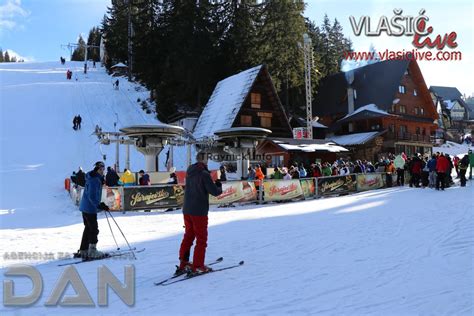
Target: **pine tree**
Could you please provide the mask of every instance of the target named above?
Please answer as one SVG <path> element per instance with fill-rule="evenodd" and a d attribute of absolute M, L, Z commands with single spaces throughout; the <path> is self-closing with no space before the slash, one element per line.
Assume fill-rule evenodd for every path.
<path fill-rule="evenodd" d="M 85 44 L 86 44 L 83 38 L 82 39 L 82 35 L 80 35 L 78 41 L 78 46 L 74 51 L 71 58 L 71 61 L 84 61 L 85 57 Z"/>
<path fill-rule="evenodd" d="M 93 46 L 100 46 L 101 34 L 99 27 L 93 27 L 89 32 L 88 41 L 87 39 L 87 44 Z M 92 47 L 88 47 L 88 58 L 89 60 L 98 61 L 100 60 L 100 52 L 99 48 Z"/>
<path fill-rule="evenodd" d="M 3 62 L 4 62 L 4 58 L 3 51 L 0 47 L 0 63 Z"/>
<path fill-rule="evenodd" d="M 8 51 L 5 51 L 4 56 L 4 62 L 9 62 L 11 61 L 10 58 Z"/>

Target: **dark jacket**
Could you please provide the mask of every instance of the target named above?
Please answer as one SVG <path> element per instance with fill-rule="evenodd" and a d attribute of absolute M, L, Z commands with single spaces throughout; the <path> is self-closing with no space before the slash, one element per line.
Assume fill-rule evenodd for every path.
<path fill-rule="evenodd" d="M 150 176 L 148 174 L 144 174 L 143 176 L 139 178 L 139 185 L 143 186 L 150 185 L 151 185 Z"/>
<path fill-rule="evenodd" d="M 436 171 L 436 158 L 432 158 L 428 161 L 427 165 L 430 172 L 432 172 Z"/>
<path fill-rule="evenodd" d="M 86 180 L 85 173 L 81 170 L 79 170 L 76 174 L 76 183 L 81 186 L 84 187 L 85 187 Z"/>
<path fill-rule="evenodd" d="M 92 214 L 97 214 L 99 205 L 101 200 L 102 193 L 102 189 L 103 177 L 94 171 L 91 171 L 86 174 L 86 183 L 82 198 L 80 204 L 79 208 L 81 212 Z"/>
<path fill-rule="evenodd" d="M 206 165 L 202 163 L 197 163 L 190 166 L 187 171 L 186 176 L 185 193 L 184 197 L 183 214 L 202 216 L 207 216 L 209 208 L 209 194 L 216 196 L 222 194 L 222 189 L 214 183 L 208 170 Z"/>
<path fill-rule="evenodd" d="M 105 180 L 106 185 L 110 187 L 118 186 L 119 177 L 117 173 L 113 169 L 109 168 L 106 175 Z"/>

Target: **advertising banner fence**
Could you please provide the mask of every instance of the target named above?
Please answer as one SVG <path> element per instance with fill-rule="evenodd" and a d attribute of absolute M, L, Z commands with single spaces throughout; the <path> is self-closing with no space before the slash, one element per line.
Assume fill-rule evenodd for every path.
<path fill-rule="evenodd" d="M 264 187 L 264 201 L 274 201 L 289 200 L 302 197 L 303 196 L 303 192 L 299 179 L 293 180 L 282 180 L 264 181 L 263 185 Z"/>
<path fill-rule="evenodd" d="M 384 180 L 385 174 L 379 173 L 369 173 L 365 174 L 357 174 L 356 179 L 357 177 L 357 191 L 363 191 L 376 189 L 383 188 L 384 186 Z"/>
<path fill-rule="evenodd" d="M 135 210 L 164 208 L 181 207 L 184 201 L 184 187 L 180 185 L 170 185 L 168 186 L 148 186 L 126 187 L 123 188 L 124 194 L 123 202 L 124 201 L 123 209 L 128 211 Z"/>
<path fill-rule="evenodd" d="M 350 174 L 352 175 L 339 176 L 323 177 L 317 178 L 318 195 L 322 196 L 327 195 L 347 193 L 356 191 L 356 174 Z"/>
<path fill-rule="evenodd" d="M 222 187 L 223 193 L 216 197 L 210 195 L 209 203 L 213 205 L 220 204 L 227 204 L 239 202 L 244 202 L 257 201 L 257 191 L 255 185 L 253 181 L 229 181 L 222 183 Z"/>

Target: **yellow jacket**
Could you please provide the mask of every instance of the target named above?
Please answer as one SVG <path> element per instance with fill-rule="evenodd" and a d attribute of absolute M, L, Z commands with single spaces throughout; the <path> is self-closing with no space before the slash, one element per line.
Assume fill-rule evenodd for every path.
<path fill-rule="evenodd" d="M 120 182 L 124 185 L 134 185 L 136 181 L 135 182 L 135 177 L 133 173 L 130 172 L 130 170 L 127 170 L 120 178 Z"/>

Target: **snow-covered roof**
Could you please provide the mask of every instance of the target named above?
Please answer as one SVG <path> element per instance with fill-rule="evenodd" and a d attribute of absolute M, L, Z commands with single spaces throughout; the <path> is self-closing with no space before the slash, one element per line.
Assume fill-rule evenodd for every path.
<path fill-rule="evenodd" d="M 293 144 L 286 144 L 279 141 L 273 141 L 276 143 L 281 147 L 287 150 L 294 150 L 306 152 L 324 151 L 333 152 L 342 152 L 349 151 L 345 148 L 337 145 L 332 142 L 323 143 L 307 144 L 301 144 L 297 145 Z"/>
<path fill-rule="evenodd" d="M 313 127 L 318 128 L 328 128 L 328 127 L 318 122 L 314 121 L 313 120 L 312 125 Z"/>
<path fill-rule="evenodd" d="M 388 112 L 381 110 L 374 104 L 369 104 L 359 108 L 353 112 L 348 114 L 341 119 L 339 120 L 342 120 L 355 115 L 363 111 L 367 111 L 377 113 L 386 115 L 390 115 Z"/>
<path fill-rule="evenodd" d="M 335 142 L 340 145 L 344 146 L 357 145 L 363 144 L 371 140 L 375 137 L 380 133 L 379 131 L 376 131 L 372 132 L 358 133 L 345 135 L 335 136 L 329 137 L 328 140 L 331 140 Z"/>
<path fill-rule="evenodd" d="M 128 66 L 122 63 L 118 63 L 112 66 L 110 67 L 113 68 L 128 68 Z"/>
<path fill-rule="evenodd" d="M 218 130 L 230 128 L 232 125 L 256 78 L 263 65 L 260 65 L 244 71 L 220 81 L 216 86 L 196 125 L 194 132 L 194 138 L 199 139 L 205 137 L 214 137 L 214 132 Z"/>

